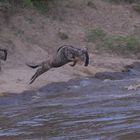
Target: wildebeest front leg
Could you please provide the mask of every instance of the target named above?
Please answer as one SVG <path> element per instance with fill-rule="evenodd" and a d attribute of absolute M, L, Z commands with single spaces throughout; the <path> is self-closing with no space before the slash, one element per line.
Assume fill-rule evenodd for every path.
<path fill-rule="evenodd" d="M 72 62 L 74 63 L 69 65 L 73 67 L 76 65 L 77 61 L 76 59 L 75 61 Z"/>

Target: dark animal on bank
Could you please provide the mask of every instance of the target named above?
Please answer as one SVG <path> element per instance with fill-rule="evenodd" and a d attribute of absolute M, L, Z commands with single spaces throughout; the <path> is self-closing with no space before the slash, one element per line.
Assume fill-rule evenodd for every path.
<path fill-rule="evenodd" d="M 7 59 L 7 50 L 5 49 L 0 49 L 0 72 L 1 70 L 1 60 L 6 61 Z"/>
<path fill-rule="evenodd" d="M 63 45 L 65 46 L 61 46 L 57 51 L 54 56 L 50 59 L 48 59 L 48 60 L 36 65 L 32 65 L 28 64 L 27 65 L 32 68 L 36 68 L 39 67 L 36 72 L 31 78 L 31 80 L 29 84 L 33 83 L 37 77 L 38 77 L 42 74 L 49 70 L 49 69 L 54 68 L 60 67 L 70 62 L 72 62 L 71 66 L 75 66 L 78 61 L 84 61 L 84 65 L 87 66 L 88 66 L 89 62 L 89 56 L 87 50 L 73 47 L 74 46 L 67 45 Z"/>
<path fill-rule="evenodd" d="M 5 49 L 0 49 L 0 60 L 6 61 L 7 57 L 7 50 Z"/>

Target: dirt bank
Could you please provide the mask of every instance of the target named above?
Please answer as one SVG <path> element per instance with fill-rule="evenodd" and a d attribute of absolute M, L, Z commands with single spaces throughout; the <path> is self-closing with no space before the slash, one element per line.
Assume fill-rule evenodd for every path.
<path fill-rule="evenodd" d="M 1 95 L 9 93 L 20 93 L 27 90 L 35 90 L 44 86 L 50 83 L 54 82 L 58 82 L 67 81 L 71 79 L 75 79 L 85 77 L 94 77 L 95 74 L 99 72 L 110 72 L 121 71 L 126 64 L 133 64 L 131 63 L 137 60 L 128 59 L 116 58 L 115 58 L 108 56 L 104 56 L 90 55 L 90 59 L 91 61 L 89 66 L 88 67 L 84 67 L 84 66 L 80 64 L 73 67 L 69 66 L 68 64 L 60 68 L 52 69 L 39 77 L 32 85 L 29 85 L 29 82 L 32 75 L 34 74 L 35 70 L 29 68 L 25 65 L 17 66 L 9 68 L 8 67 L 6 63 L 4 64 L 3 65 L 3 69 L 1 73 L 0 80 L 0 93 Z M 93 59 L 93 63 L 92 61 Z"/>
<path fill-rule="evenodd" d="M 54 11 L 53 7 L 49 12 L 42 15 L 34 9 L 19 8 L 15 13 L 11 15 L 10 19 L 8 20 L 8 24 L 5 24 L 5 20 L 0 19 L 0 47 L 8 49 L 8 60 L 4 63 L 2 63 L 2 71 L 0 74 L 0 93 L 20 93 L 26 90 L 34 90 L 47 84 L 52 82 L 67 81 L 71 79 L 88 76 L 94 76 L 94 74 L 98 72 L 111 71 L 121 71 L 124 65 L 130 64 L 137 60 L 132 59 L 120 58 L 120 56 L 116 56 L 109 54 L 102 53 L 94 49 L 95 44 L 86 42 L 85 39 L 87 29 L 91 29 L 93 28 L 100 27 L 105 30 L 109 34 L 116 34 L 127 35 L 132 34 L 139 25 L 140 21 L 139 15 L 136 13 L 131 11 L 130 5 L 110 5 L 110 3 L 107 3 L 100 0 L 94 0 L 95 7 L 90 6 L 83 0 L 70 0 L 68 1 L 58 2 L 58 6 L 57 6 Z M 86 68 L 83 66 L 78 65 L 73 68 L 67 65 L 58 69 L 53 69 L 39 77 L 33 85 L 28 85 L 30 78 L 34 73 L 35 71 L 27 67 L 24 63 L 31 62 L 38 62 L 42 61 L 46 59 L 56 51 L 56 49 L 65 44 L 70 44 L 77 47 L 88 47 L 90 52 L 90 65 Z"/>

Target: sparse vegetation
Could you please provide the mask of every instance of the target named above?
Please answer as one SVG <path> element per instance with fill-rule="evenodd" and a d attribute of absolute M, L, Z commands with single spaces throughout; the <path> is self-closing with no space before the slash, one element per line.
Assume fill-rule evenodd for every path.
<path fill-rule="evenodd" d="M 69 38 L 67 34 L 63 32 L 58 32 L 58 36 L 59 36 L 61 40 L 67 40 Z"/>
<path fill-rule="evenodd" d="M 31 8 L 35 8 L 40 11 L 45 11 L 48 3 L 49 1 L 47 0 L 19 0 L 21 1 L 17 0 L 1 0 L 0 2 L 0 6 L 3 5 L 1 6 L 9 5 L 15 9 L 16 9 L 17 6 L 26 7 Z M 52 1 L 53 0 L 50 1 L 51 3 Z"/>
<path fill-rule="evenodd" d="M 92 1 L 88 1 L 87 4 L 88 7 L 95 9 L 97 9 L 97 8 L 94 2 Z"/>
<path fill-rule="evenodd" d="M 103 42 L 102 47 L 105 47 L 106 49 L 110 49 L 114 51 L 116 53 L 120 53 L 125 55 L 125 53 L 135 53 L 137 54 L 140 50 L 140 43 L 139 39 L 136 38 L 132 36 L 115 36 L 111 37 L 107 37 L 105 41 Z"/>
<path fill-rule="evenodd" d="M 103 40 L 105 38 L 106 34 L 102 29 L 98 27 L 99 28 L 92 29 L 88 29 L 86 33 L 86 41 L 91 42 L 95 42 Z"/>
<path fill-rule="evenodd" d="M 133 10 L 139 13 L 140 13 L 140 4 L 136 4 L 132 6 Z"/>
<path fill-rule="evenodd" d="M 107 1 L 117 3 L 132 3 L 139 2 L 139 0 L 104 0 Z"/>
<path fill-rule="evenodd" d="M 95 44 L 96 48 L 100 50 L 100 49 L 113 52 L 119 54 L 125 54 L 123 55 L 133 53 L 138 54 L 140 50 L 140 39 L 138 37 L 134 36 L 115 36 L 117 35 L 111 36 L 107 35 L 103 30 L 99 28 L 95 28 L 95 29 L 88 30 L 87 34 L 86 35 L 86 40 L 87 42 L 91 42 Z"/>
<path fill-rule="evenodd" d="M 30 0 L 23 0 L 23 2 L 24 6 L 33 7 L 33 2 Z"/>
<path fill-rule="evenodd" d="M 48 1 L 44 0 L 22 0 L 22 7 L 34 8 L 41 12 L 46 12 L 48 7 L 47 8 Z"/>
<path fill-rule="evenodd" d="M 47 2 L 49 1 L 43 0 L 23 0 L 23 4 L 26 6 L 33 8 L 35 8 L 40 11 L 43 12 L 45 12 L 47 9 Z"/>

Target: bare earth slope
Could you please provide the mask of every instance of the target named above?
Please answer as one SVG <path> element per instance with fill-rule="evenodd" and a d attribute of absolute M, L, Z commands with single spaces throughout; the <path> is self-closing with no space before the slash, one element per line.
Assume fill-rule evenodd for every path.
<path fill-rule="evenodd" d="M 76 78 L 88 76 L 94 76 L 95 72 L 110 71 L 118 71 L 122 70 L 123 66 L 131 63 L 136 60 L 122 58 L 111 56 L 107 54 L 90 54 L 90 66 L 87 68 L 79 65 L 73 68 L 67 65 L 58 69 L 53 69 L 38 78 L 36 82 L 32 85 L 28 85 L 30 77 L 32 76 L 35 71 L 27 67 L 24 63 L 31 62 L 38 62 L 42 61 L 46 59 L 55 52 L 57 48 L 65 44 L 70 44 L 77 47 L 87 47 L 87 43 L 85 40 L 85 33 L 88 28 L 93 28 L 100 27 L 105 30 L 108 34 L 131 35 L 136 29 L 136 27 L 140 26 L 140 19 L 138 14 L 132 11 L 129 5 L 114 5 L 98 0 L 94 0 L 95 7 L 88 6 L 84 0 L 68 0 L 61 3 L 58 2 L 58 6 L 55 8 L 50 10 L 48 14 L 42 15 L 35 10 L 23 9 L 19 9 L 17 13 L 13 14 L 10 20 L 8 25 L 6 25 L 4 20 L 1 19 L 0 30 L 0 47 L 8 49 L 8 60 L 4 63 L 2 63 L 2 71 L 0 74 L 0 93 L 20 93 L 26 90 L 34 90 L 47 84 L 52 82 L 67 81 L 73 78 Z M 63 40 L 60 35 L 62 33 L 66 34 L 69 37 Z M 91 49 L 94 53 L 94 42 Z"/>

